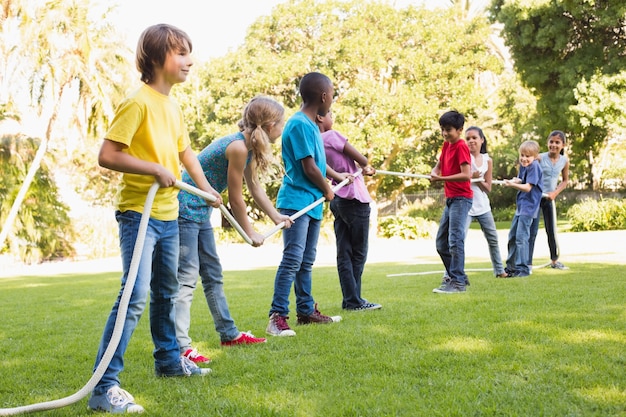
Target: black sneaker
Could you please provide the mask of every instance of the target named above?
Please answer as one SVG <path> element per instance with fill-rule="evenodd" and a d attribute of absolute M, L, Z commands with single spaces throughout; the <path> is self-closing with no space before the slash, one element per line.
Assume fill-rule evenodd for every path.
<path fill-rule="evenodd" d="M 359 311 L 372 310 L 381 309 L 383 305 L 376 303 L 367 302 L 355 308 L 349 308 L 346 310 L 353 311 Z"/>
<path fill-rule="evenodd" d="M 297 325 L 314 324 L 326 324 L 341 321 L 341 316 L 327 316 L 323 314 L 319 311 L 317 307 L 317 303 L 315 303 L 314 308 L 314 312 L 309 315 L 298 313 L 297 316 Z"/>

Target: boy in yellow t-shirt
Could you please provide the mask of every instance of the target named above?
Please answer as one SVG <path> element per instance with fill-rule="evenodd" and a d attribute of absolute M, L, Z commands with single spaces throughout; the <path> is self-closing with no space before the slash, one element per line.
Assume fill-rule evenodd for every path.
<path fill-rule="evenodd" d="M 121 103 L 102 144 L 98 158 L 100 166 L 124 173 L 117 195 L 117 217 L 123 267 L 122 286 L 105 326 L 94 368 L 99 364 L 112 336 L 121 296 L 127 280 L 147 192 L 156 180 L 161 187 L 157 192 L 151 211 L 141 259 L 134 288 L 130 299 L 120 342 L 103 376 L 94 389 L 88 403 L 89 409 L 114 413 L 140 413 L 144 410 L 127 391 L 121 389 L 118 374 L 123 370 L 123 357 L 131 336 L 146 305 L 147 295 L 150 290 L 150 324 L 154 348 L 155 371 L 157 376 L 185 376 L 206 374 L 211 370 L 198 368 L 194 363 L 181 356 L 176 338 L 173 308 L 178 291 L 177 270 L 179 253 L 177 188 L 172 188 L 181 177 L 180 168 L 181 162 L 198 187 L 216 197 L 215 208 L 221 204 L 221 197 L 208 183 L 191 147 L 180 107 L 168 97 L 172 86 L 185 81 L 191 66 L 191 41 L 186 33 L 171 25 L 159 24 L 146 29 L 139 39 L 136 56 L 136 61 L 143 85 Z"/>

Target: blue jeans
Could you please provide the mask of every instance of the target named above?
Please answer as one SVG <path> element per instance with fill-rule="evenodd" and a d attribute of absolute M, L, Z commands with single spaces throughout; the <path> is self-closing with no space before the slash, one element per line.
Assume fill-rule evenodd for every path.
<path fill-rule="evenodd" d="M 504 268 L 502 263 L 498 240 L 496 225 L 491 211 L 475 216 L 468 216 L 466 228 L 466 235 L 472 221 L 474 218 L 479 223 L 482 231 L 488 243 L 490 257 L 494 273 L 494 275 L 499 275 L 504 273 Z"/>
<path fill-rule="evenodd" d="M 528 264 L 533 265 L 533 259 L 535 242 L 539 227 L 540 217 L 541 214 L 543 215 L 545 229 L 546 231 L 551 260 L 554 261 L 558 260 L 559 256 L 559 249 L 556 237 L 556 228 L 557 220 L 555 217 L 555 212 L 553 208 L 554 201 L 547 198 L 542 198 L 540 204 L 540 214 L 534 219 L 531 226 L 529 242 L 529 253 Z"/>
<path fill-rule="evenodd" d="M 334 216 L 334 227 L 337 251 L 337 268 L 343 297 L 342 308 L 347 309 L 353 309 L 362 305 L 366 302 L 361 298 L 362 276 L 368 252 L 369 223 L 371 210 L 368 203 L 364 203 L 354 199 L 346 199 L 336 196 L 330 203 L 330 208 Z"/>
<path fill-rule="evenodd" d="M 176 336 L 182 353 L 191 347 L 191 339 L 189 335 L 191 305 L 199 274 L 201 276 L 204 294 L 215 325 L 215 329 L 220 335 L 221 341 L 229 341 L 235 339 L 240 333 L 230 315 L 229 309 L 223 287 L 223 279 L 221 263 L 217 253 L 213 229 L 210 222 L 198 223 L 179 217 L 180 243 L 180 254 L 178 272 L 178 278 L 180 286 L 178 297 L 176 301 Z"/>
<path fill-rule="evenodd" d="M 465 230 L 469 211 L 472 205 L 472 199 L 461 197 L 455 197 L 453 198 L 447 198 L 443 213 L 440 222 L 436 238 L 436 248 L 442 260 L 449 277 L 458 286 L 465 287 L 467 280 L 467 276 L 464 271 L 465 255 Z"/>
<path fill-rule="evenodd" d="M 529 275 L 530 271 L 528 262 L 530 229 L 533 221 L 532 217 L 528 216 L 514 215 L 508 237 L 508 254 L 506 262 L 507 268 L 510 272 L 516 272 L 525 275 Z"/>
<path fill-rule="evenodd" d="M 148 292 L 150 292 L 150 328 L 155 348 L 153 354 L 155 361 L 155 368 L 160 369 L 174 368 L 180 365 L 180 354 L 175 332 L 174 315 L 174 304 L 178 290 L 177 271 L 179 248 L 178 221 L 161 221 L 150 218 L 134 287 L 130 299 L 120 342 L 108 367 L 103 376 L 94 389 L 94 395 L 104 394 L 112 385 L 120 385 L 118 374 L 123 370 L 123 357 L 133 332 L 145 308 Z M 120 248 L 123 267 L 122 286 L 106 323 L 100 344 L 94 369 L 97 367 L 111 339 L 119 306 L 120 298 L 127 280 L 141 217 L 140 213 L 132 211 L 115 212 L 119 228 Z"/>
<path fill-rule="evenodd" d="M 277 313 L 281 316 L 287 316 L 289 312 L 289 296 L 293 282 L 296 299 L 296 310 L 298 314 L 309 315 L 314 312 L 314 300 L 312 296 L 312 268 L 316 255 L 318 238 L 322 222 L 305 214 L 297 219 L 291 227 L 282 230 L 283 242 L 284 246 L 282 259 L 275 277 L 273 300 L 269 314 Z M 296 214 L 295 210 L 280 209 L 280 213 L 289 216 Z"/>

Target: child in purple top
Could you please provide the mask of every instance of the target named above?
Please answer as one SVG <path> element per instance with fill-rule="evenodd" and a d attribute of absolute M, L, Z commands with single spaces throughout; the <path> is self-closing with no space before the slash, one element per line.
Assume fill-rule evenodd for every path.
<path fill-rule="evenodd" d="M 380 309 L 382 305 L 369 302 L 361 297 L 362 277 L 368 250 L 369 223 L 371 210 L 369 204 L 372 200 L 361 174 L 354 178 L 353 182 L 339 189 L 330 203 L 330 208 L 335 219 L 334 224 L 337 252 L 337 268 L 343 296 L 342 309 L 357 311 Z M 357 164 L 362 167 L 362 175 L 374 175 L 375 171 L 368 163 L 368 159 L 353 147 L 344 136 L 332 129 L 333 120 L 331 111 L 324 116 L 318 115 L 316 121 L 321 131 L 328 166 L 337 172 L 354 174 L 357 170 Z"/>

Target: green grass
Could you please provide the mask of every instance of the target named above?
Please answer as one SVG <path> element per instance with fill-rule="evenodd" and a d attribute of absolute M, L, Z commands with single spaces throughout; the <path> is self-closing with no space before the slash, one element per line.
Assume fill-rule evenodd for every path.
<path fill-rule="evenodd" d="M 264 346 L 222 348 L 200 290 L 192 307 L 192 335 L 199 349 L 213 358 L 213 373 L 205 378 L 161 379 L 154 377 L 147 313 L 141 320 L 128 349 L 121 383 L 152 416 L 618 416 L 626 416 L 626 304 L 624 300 L 623 265 L 569 263 L 570 271 L 538 269 L 528 279 L 494 279 L 489 272 L 469 272 L 472 285 L 465 295 L 436 295 L 430 291 L 439 284 L 440 274 L 388 277 L 393 274 L 441 269 L 439 265 L 369 264 L 366 269 L 364 296 L 385 306 L 379 311 L 341 312 L 340 291 L 334 268 L 315 268 L 313 292 L 324 314 L 343 314 L 343 321 L 332 325 L 295 327 L 295 311 L 290 320 L 298 335 L 293 338 L 270 338 Z M 65 397 L 79 390 L 89 379 L 101 332 L 119 286 L 119 274 L 0 278 L 0 304 L 3 314 L 0 324 L 0 408 L 16 407 Z M 266 325 L 275 269 L 262 269 L 251 271 L 226 272 L 225 286 L 231 310 L 239 328 L 262 336 Z M 89 416 L 85 399 L 65 408 L 39 413 L 44 416 Z M 489 268 L 489 263 L 470 263 L 466 268 Z"/>

